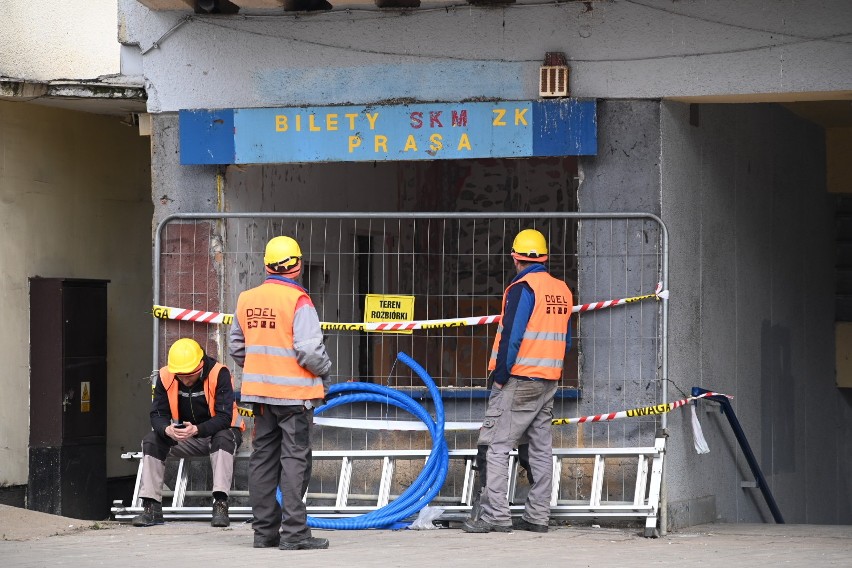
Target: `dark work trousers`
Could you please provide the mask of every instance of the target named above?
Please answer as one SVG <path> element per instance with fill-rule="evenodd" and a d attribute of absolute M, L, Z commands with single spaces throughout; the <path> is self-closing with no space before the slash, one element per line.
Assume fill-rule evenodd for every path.
<path fill-rule="evenodd" d="M 287 406 L 255 404 L 253 448 L 249 464 L 249 481 L 250 501 L 254 517 L 253 528 L 256 536 L 268 540 L 273 540 L 280 531 L 282 541 L 293 542 L 311 537 L 311 531 L 307 524 L 306 506 L 303 500 L 311 475 L 312 463 L 311 433 L 313 421 L 313 409 L 308 409 L 301 405 Z M 278 504 L 275 490 L 280 487 L 283 507 Z"/>

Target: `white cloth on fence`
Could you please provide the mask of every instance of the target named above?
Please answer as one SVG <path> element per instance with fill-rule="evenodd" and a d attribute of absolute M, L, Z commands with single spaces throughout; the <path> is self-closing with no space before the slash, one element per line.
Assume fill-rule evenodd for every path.
<path fill-rule="evenodd" d="M 697 416 L 695 404 L 691 404 L 691 419 L 693 435 L 694 447 L 698 454 L 705 454 L 710 452 L 709 447 L 704 437 L 702 429 Z"/>

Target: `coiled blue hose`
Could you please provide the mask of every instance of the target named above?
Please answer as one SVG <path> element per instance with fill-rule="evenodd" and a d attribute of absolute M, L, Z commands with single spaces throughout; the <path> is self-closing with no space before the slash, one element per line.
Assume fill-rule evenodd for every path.
<path fill-rule="evenodd" d="M 373 402 L 392 405 L 407 411 L 425 423 L 432 439 L 432 450 L 422 471 L 411 485 L 397 498 L 384 507 L 356 517 L 335 519 L 308 517 L 308 526 L 315 528 L 345 530 L 356 530 L 372 528 L 390 528 L 418 512 L 436 496 L 444 484 L 448 469 L 448 450 L 444 434 L 444 410 L 441 395 L 433 380 L 423 367 L 406 354 L 399 352 L 398 359 L 412 369 L 422 380 L 431 394 L 435 407 L 435 417 L 434 421 L 424 408 L 408 395 L 389 387 L 370 383 L 341 383 L 333 385 L 328 393 L 338 395 L 326 404 L 316 409 L 315 414 L 346 404 L 362 402 Z"/>

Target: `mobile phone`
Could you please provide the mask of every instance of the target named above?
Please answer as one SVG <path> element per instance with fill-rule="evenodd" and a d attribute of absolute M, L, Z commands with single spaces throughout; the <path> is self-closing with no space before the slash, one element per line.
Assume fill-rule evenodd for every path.
<path fill-rule="evenodd" d="M 187 426 L 183 423 L 182 422 L 178 423 L 173 423 L 172 426 L 175 429 L 182 429 L 186 427 Z"/>

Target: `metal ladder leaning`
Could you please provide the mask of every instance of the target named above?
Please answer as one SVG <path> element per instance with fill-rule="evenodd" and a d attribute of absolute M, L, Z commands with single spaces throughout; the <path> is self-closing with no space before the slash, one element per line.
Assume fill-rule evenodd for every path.
<path fill-rule="evenodd" d="M 657 437 L 654 446 L 626 448 L 554 448 L 553 453 L 553 486 L 551 500 L 551 518 L 573 518 L 595 520 L 636 520 L 645 522 L 645 536 L 654 536 L 658 519 L 666 438 Z M 429 450 L 354 450 L 350 451 L 313 451 L 313 461 L 340 461 L 336 492 L 306 494 L 308 514 L 317 517 L 350 517 L 380 508 L 397 496 L 392 494 L 394 474 L 398 460 L 427 460 Z M 450 463 L 461 461 L 460 490 L 454 495 L 440 494 L 432 503 L 444 508 L 443 520 L 460 520 L 467 516 L 473 502 L 476 477 L 475 463 L 476 449 L 449 451 Z M 211 507 L 193 507 L 184 505 L 187 496 L 209 495 L 209 491 L 188 491 L 189 474 L 188 459 L 179 459 L 174 489 L 165 488 L 163 497 L 172 497 L 171 506 L 163 506 L 165 519 L 187 519 L 210 520 Z M 636 459 L 635 481 L 632 501 L 609 501 L 604 498 L 606 483 L 606 462 L 608 458 Z M 565 460 L 592 459 L 590 496 L 582 500 L 567 500 L 558 498 Z M 363 460 L 381 461 L 381 469 L 377 493 L 365 495 L 350 492 L 355 463 Z M 139 461 L 134 492 L 130 506 L 124 506 L 121 501 L 115 501 L 111 510 L 116 520 L 128 520 L 142 511 L 138 494 L 142 471 L 141 452 L 121 454 L 123 459 Z M 513 514 L 520 514 L 524 503 L 514 504 L 518 477 L 517 452 L 510 454 L 508 496 Z M 246 520 L 252 517 L 250 507 L 232 506 L 230 512 L 231 520 Z M 247 490 L 231 490 L 231 497 L 246 497 Z M 237 453 L 236 460 L 248 459 L 248 453 Z M 319 500 L 326 504 L 312 504 Z M 363 504 L 350 504 L 352 500 Z"/>

